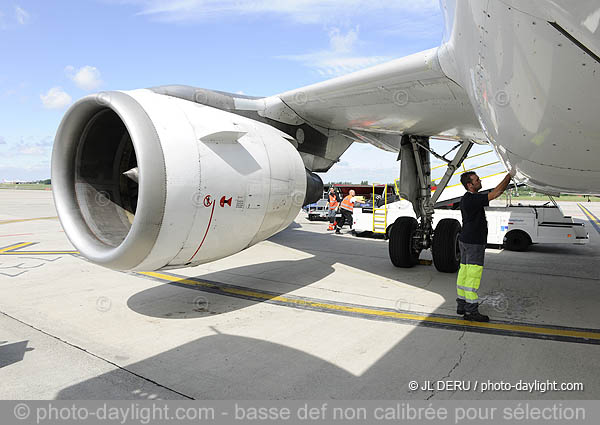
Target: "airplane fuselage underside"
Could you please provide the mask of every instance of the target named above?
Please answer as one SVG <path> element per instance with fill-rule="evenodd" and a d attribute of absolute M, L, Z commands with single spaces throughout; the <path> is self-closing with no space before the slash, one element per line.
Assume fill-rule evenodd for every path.
<path fill-rule="evenodd" d="M 530 186 L 550 192 L 592 194 L 600 194 L 600 165 L 598 161 L 600 146 L 600 122 L 597 109 L 600 96 L 600 63 L 597 55 L 600 51 L 600 7 L 595 1 L 490 1 L 475 0 L 445 3 L 444 8 L 449 36 L 437 52 L 442 70 L 466 90 L 483 130 L 508 169 L 516 167 L 519 178 Z"/>

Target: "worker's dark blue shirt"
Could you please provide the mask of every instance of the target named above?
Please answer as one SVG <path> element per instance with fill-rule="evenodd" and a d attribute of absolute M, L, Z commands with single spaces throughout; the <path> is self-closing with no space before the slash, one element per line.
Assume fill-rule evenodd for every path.
<path fill-rule="evenodd" d="M 476 193 L 466 192 L 461 201 L 462 229 L 460 239 L 463 243 L 476 244 L 487 244 L 487 224 L 484 207 L 489 205 L 488 195 Z"/>

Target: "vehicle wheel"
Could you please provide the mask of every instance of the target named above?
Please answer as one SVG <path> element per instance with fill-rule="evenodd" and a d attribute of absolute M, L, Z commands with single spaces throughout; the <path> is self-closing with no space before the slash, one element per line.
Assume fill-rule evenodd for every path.
<path fill-rule="evenodd" d="M 386 240 L 388 240 L 390 237 L 391 230 L 393 226 L 393 224 L 392 224 L 387 227 L 386 232 L 384 238 Z"/>
<path fill-rule="evenodd" d="M 461 230 L 461 225 L 456 219 L 441 219 L 434 232 L 432 243 L 432 254 L 434 265 L 438 271 L 448 273 L 454 273 L 459 269 L 460 263 L 460 253 L 458 240 Z"/>
<path fill-rule="evenodd" d="M 418 226 L 416 219 L 412 217 L 399 217 L 391 228 L 389 242 L 389 253 L 392 263 L 397 267 L 409 268 L 414 266 L 418 262 L 420 251 L 413 247 L 413 238 Z"/>
<path fill-rule="evenodd" d="M 526 232 L 519 230 L 513 230 L 506 235 L 504 239 L 504 245 L 507 250 L 516 251 L 526 251 L 531 244 L 531 240 L 529 236 Z"/>

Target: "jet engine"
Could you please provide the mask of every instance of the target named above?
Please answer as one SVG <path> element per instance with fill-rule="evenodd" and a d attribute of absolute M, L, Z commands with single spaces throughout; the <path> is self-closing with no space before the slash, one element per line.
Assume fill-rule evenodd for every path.
<path fill-rule="evenodd" d="M 52 157 L 52 177 L 54 200 L 61 223 L 69 239 L 85 258 L 97 264 L 117 270 L 154 270 L 198 265 L 231 255 L 262 241 L 287 227 L 294 219 L 303 205 L 317 200 L 322 195 L 322 181 L 315 175 L 307 171 L 299 154 L 294 147 L 292 137 L 266 124 L 215 108 L 145 90 L 107 92 L 82 98 L 68 110 L 57 132 Z"/>

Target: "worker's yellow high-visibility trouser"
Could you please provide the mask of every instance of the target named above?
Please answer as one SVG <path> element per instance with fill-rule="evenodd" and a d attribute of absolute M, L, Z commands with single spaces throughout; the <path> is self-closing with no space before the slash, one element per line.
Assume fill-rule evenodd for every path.
<path fill-rule="evenodd" d="M 467 304 L 465 309 L 468 311 L 476 310 L 479 301 L 478 292 L 482 275 L 484 262 L 485 250 L 485 245 L 463 243 L 461 240 L 459 244 L 461 255 L 461 260 L 460 267 L 457 279 L 457 293 L 458 299 L 464 300 Z"/>

